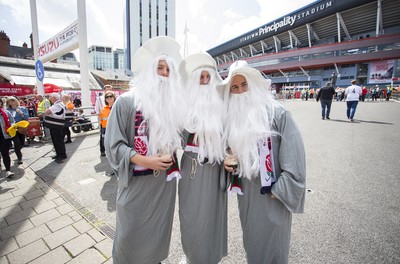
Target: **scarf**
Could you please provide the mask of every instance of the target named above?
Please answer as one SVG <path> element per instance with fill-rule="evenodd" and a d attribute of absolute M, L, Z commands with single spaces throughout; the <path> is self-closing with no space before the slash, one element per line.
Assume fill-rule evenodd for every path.
<path fill-rule="evenodd" d="M 7 129 L 7 133 L 12 137 L 15 137 L 17 131 L 21 129 L 21 130 L 25 129 L 25 132 L 28 126 L 29 126 L 29 122 L 25 120 L 21 120 L 23 121 L 20 121 L 11 126 Z M 23 134 L 22 132 L 21 134 Z"/>
<path fill-rule="evenodd" d="M 271 193 L 272 186 L 277 180 L 274 173 L 275 169 L 273 155 L 271 138 L 268 136 L 266 141 L 264 140 L 259 140 L 258 144 L 260 164 L 260 176 L 261 186 L 260 193 L 263 195 Z M 235 193 L 239 195 L 243 195 L 241 180 L 239 177 L 238 168 L 231 174 L 231 180 L 230 193 Z"/>
<path fill-rule="evenodd" d="M 10 122 L 8 117 L 5 111 L 1 108 L 0 107 L 0 111 L 4 121 L 5 125 L 5 131 L 7 131 L 10 127 Z"/>
<path fill-rule="evenodd" d="M 143 119 L 143 115 L 142 115 L 141 111 L 137 110 L 135 118 L 135 128 L 134 149 L 139 155 L 147 156 L 151 155 L 148 147 L 149 145 L 148 134 L 147 121 Z M 179 170 L 179 166 L 178 166 L 176 153 L 173 153 L 173 163 L 171 167 L 167 169 L 167 174 L 166 181 L 170 181 L 174 178 L 180 179 L 181 175 Z M 145 175 L 152 174 L 157 177 L 160 172 L 134 164 L 133 176 L 141 176 Z"/>
<path fill-rule="evenodd" d="M 195 135 L 194 133 L 189 133 L 187 137 L 186 146 L 184 150 L 190 152 L 194 153 L 198 153 L 199 149 L 199 147 L 194 143 L 194 139 Z"/>

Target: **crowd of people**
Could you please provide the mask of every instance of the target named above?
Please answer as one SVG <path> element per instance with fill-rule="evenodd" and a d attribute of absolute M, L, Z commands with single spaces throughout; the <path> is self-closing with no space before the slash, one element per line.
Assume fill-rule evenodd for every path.
<path fill-rule="evenodd" d="M 39 118 L 41 126 L 39 131 L 43 132 L 38 136 L 43 142 L 52 141 L 56 154 L 53 158 L 57 161 L 67 158 L 64 144 L 72 142 L 70 128 L 75 117 L 74 108 L 81 106 L 80 100 L 77 96 L 72 103 L 71 98 L 67 93 L 61 96 L 58 92 L 47 95 L 38 95 L 31 98 L 20 99 L 13 96 L 7 96 L 0 98 L 0 108 L 1 112 L 0 123 L 2 132 L 0 136 L 1 146 L 1 155 L 6 171 L 6 177 L 10 177 L 15 174 L 11 169 L 11 165 L 10 150 L 13 149 L 17 157 L 16 165 L 23 164 L 23 157 L 22 148 L 25 147 L 29 123 L 29 118 Z M 15 133 L 11 133 L 9 129 L 15 127 Z M 0 162 L 0 171 L 1 169 L 1 160 Z"/>

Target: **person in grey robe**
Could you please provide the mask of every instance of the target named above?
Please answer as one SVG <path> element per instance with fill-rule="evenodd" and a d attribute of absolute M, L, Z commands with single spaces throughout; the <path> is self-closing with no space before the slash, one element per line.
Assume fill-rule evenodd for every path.
<path fill-rule="evenodd" d="M 187 263 L 196 264 L 217 264 L 227 253 L 227 194 L 225 188 L 225 171 L 222 164 L 224 156 L 223 130 L 224 104 L 222 98 L 222 93 L 217 90 L 217 86 L 222 81 L 216 70 L 216 64 L 213 58 L 207 53 L 197 53 L 187 57 L 181 62 L 180 69 L 181 74 L 185 79 L 185 92 L 189 106 L 184 125 L 185 130 L 184 139 L 184 151 L 181 163 L 182 179 L 179 180 L 179 213 L 182 245 Z M 184 259 L 179 263 L 185 263 Z"/>
<path fill-rule="evenodd" d="M 290 113 L 274 100 L 269 92 L 270 80 L 266 80 L 257 69 L 249 67 L 245 61 L 236 61 L 231 65 L 228 76 L 223 83 L 225 89 L 224 96 L 227 109 L 227 115 L 224 129 L 227 143 L 230 148 L 230 152 L 224 163 L 226 170 L 238 176 L 242 195 L 238 195 L 238 206 L 243 235 L 244 248 L 246 253 L 247 262 L 251 264 L 279 264 L 288 262 L 292 217 L 292 213 L 302 213 L 304 209 L 306 182 L 306 167 L 304 146 L 300 132 Z M 239 166 L 235 169 L 229 166 L 228 157 L 236 159 Z"/>
<path fill-rule="evenodd" d="M 109 116 L 105 138 L 106 154 L 111 166 L 118 178 L 118 188 L 116 200 L 116 234 L 113 246 L 113 263 L 120 264 L 134 263 L 141 264 L 151 264 L 158 263 L 167 258 L 170 244 L 176 194 L 176 177 L 179 177 L 179 172 L 176 168 L 172 155 L 175 150 L 181 147 L 181 139 L 182 121 L 179 108 L 184 101 L 181 95 L 179 74 L 177 66 L 180 61 L 179 44 L 170 37 L 155 37 L 146 42 L 135 54 L 133 71 L 136 77 L 131 84 L 131 91 L 125 93 L 118 98 L 113 107 Z M 170 104 L 173 100 L 178 104 Z"/>

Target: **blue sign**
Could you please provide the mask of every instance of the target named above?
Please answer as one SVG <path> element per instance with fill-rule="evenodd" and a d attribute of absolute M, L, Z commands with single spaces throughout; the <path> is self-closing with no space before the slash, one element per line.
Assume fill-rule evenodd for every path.
<path fill-rule="evenodd" d="M 42 82 L 43 82 L 44 76 L 44 67 L 42 62 L 40 61 L 42 60 L 37 60 L 35 64 L 35 69 L 37 78 Z"/>

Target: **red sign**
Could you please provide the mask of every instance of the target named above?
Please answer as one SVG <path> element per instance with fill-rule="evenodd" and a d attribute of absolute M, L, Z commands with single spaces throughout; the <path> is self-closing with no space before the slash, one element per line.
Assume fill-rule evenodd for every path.
<path fill-rule="evenodd" d="M 3 83 L 1 84 L 0 85 L 0 96 L 23 96 L 32 95 L 33 93 L 33 92 L 32 88 L 22 86 L 12 85 L 7 83 Z"/>

